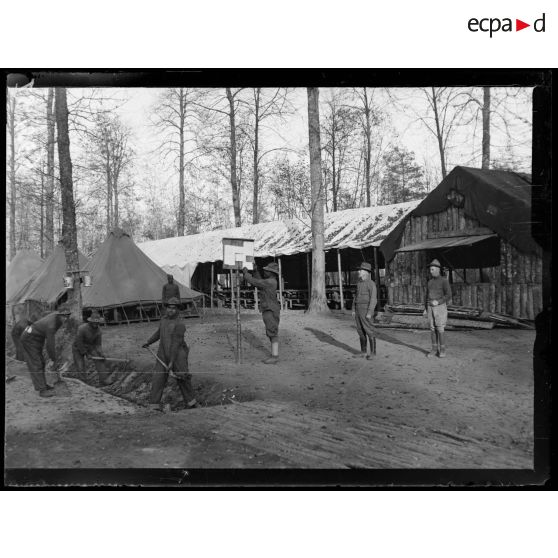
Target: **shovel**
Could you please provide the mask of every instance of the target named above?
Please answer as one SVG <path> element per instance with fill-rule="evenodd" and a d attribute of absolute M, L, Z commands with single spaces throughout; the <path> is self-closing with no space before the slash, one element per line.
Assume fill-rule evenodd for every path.
<path fill-rule="evenodd" d="M 155 357 L 155 358 L 164 368 L 169 374 L 172 378 L 178 379 L 177 377 L 163 361 L 148 347 L 145 348 Z"/>

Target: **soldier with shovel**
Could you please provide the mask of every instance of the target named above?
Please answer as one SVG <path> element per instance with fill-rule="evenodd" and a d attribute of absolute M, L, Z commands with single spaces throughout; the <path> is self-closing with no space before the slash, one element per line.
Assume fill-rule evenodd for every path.
<path fill-rule="evenodd" d="M 43 355 L 43 348 L 46 343 L 47 354 L 54 364 L 56 360 L 55 335 L 58 330 L 67 320 L 71 313 L 70 309 L 68 305 L 61 305 L 56 312 L 51 313 L 28 326 L 23 332 L 20 338 L 24 359 L 28 367 L 35 390 L 39 392 L 39 396 L 44 397 L 51 397 L 56 395 L 52 386 L 47 385 L 45 374 L 45 363 Z"/>
<path fill-rule="evenodd" d="M 72 348 L 73 359 L 75 367 L 80 379 L 85 379 L 86 372 L 85 357 L 102 357 L 100 358 L 92 359 L 94 363 L 99 376 L 99 383 L 104 386 L 109 385 L 108 379 L 111 373 L 106 370 L 102 348 L 102 333 L 99 326 L 103 319 L 98 312 L 94 311 L 88 319 L 86 323 L 79 326 Z"/>
<path fill-rule="evenodd" d="M 195 408 L 197 404 L 191 382 L 191 375 L 188 371 L 188 357 L 189 349 L 184 339 L 185 331 L 185 324 L 178 314 L 179 299 L 172 297 L 166 302 L 167 314 L 161 318 L 158 330 L 154 333 L 142 347 L 150 350 L 149 345 L 159 340 L 155 369 L 152 378 L 152 384 L 149 402 L 152 408 L 160 411 L 160 404 L 164 388 L 170 372 L 175 378 L 187 408 Z"/>

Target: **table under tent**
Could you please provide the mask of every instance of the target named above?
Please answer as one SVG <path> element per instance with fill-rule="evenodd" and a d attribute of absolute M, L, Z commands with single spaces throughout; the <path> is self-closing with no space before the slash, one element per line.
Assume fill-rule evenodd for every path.
<path fill-rule="evenodd" d="M 164 314 L 161 297 L 163 285 L 167 282 L 167 273 L 141 251 L 126 232 L 118 228 L 110 232 L 106 239 L 93 256 L 88 268 L 92 286 L 82 288 L 82 304 L 85 317 L 94 309 L 103 314 L 106 323 L 113 324 L 157 320 Z M 199 316 L 198 306 L 201 301 L 202 294 L 184 285 L 175 279 L 180 291 L 181 299 L 181 316 L 186 317 Z"/>
<path fill-rule="evenodd" d="M 167 272 L 206 295 L 206 302 L 211 306 L 230 307 L 233 301 L 234 274 L 222 269 L 223 249 L 222 238 L 238 238 L 253 239 L 255 262 L 260 269 L 271 261 L 276 261 L 279 266 L 281 279 L 278 297 L 283 308 L 304 309 L 308 306 L 311 277 L 311 257 L 312 241 L 310 221 L 293 219 L 244 226 L 237 228 L 144 242 L 137 246 Z M 375 277 L 381 293 L 387 293 L 383 281 L 384 259 L 378 248 L 380 243 L 419 202 L 413 201 L 405 203 L 341 211 L 325 214 L 326 284 L 326 293 L 330 307 L 350 309 L 356 288 L 358 266 L 363 260 L 372 263 Z M 240 303 L 244 308 L 255 308 L 258 304 L 258 292 L 252 286 L 242 284 Z"/>

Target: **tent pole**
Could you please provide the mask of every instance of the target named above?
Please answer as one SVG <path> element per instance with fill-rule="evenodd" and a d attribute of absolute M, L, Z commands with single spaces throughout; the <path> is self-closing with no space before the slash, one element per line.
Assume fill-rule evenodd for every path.
<path fill-rule="evenodd" d="M 341 257 L 340 251 L 338 248 L 337 250 L 338 270 L 339 286 L 340 302 L 341 306 L 341 310 L 344 310 L 345 306 L 344 305 L 343 284 Z"/>
<path fill-rule="evenodd" d="M 143 316 L 144 312 L 146 317 L 147 317 L 148 323 L 150 323 L 150 321 L 148 313 L 144 311 L 141 303 L 141 300 L 138 300 L 140 308 L 140 314 L 143 321 Z"/>
<path fill-rule="evenodd" d="M 210 301 L 210 308 L 213 309 L 213 304 L 214 284 L 214 264 L 212 261 L 211 266 L 211 282 Z"/>
<path fill-rule="evenodd" d="M 380 285 L 379 269 L 378 260 L 378 252 L 377 245 L 373 247 L 374 254 L 375 276 L 376 279 L 377 295 L 379 301 Z"/>
<path fill-rule="evenodd" d="M 123 311 L 125 317 L 128 325 L 130 325 L 130 323 L 126 313 L 123 305 L 121 303 L 121 307 Z"/>
<path fill-rule="evenodd" d="M 233 271 L 231 268 L 230 273 L 230 284 L 231 304 L 231 311 L 234 311 L 234 288 L 233 275 Z"/>
<path fill-rule="evenodd" d="M 307 303 L 309 304 L 310 297 L 311 283 L 310 261 L 310 253 L 308 252 L 306 253 L 307 275 Z"/>
<path fill-rule="evenodd" d="M 279 286 L 280 302 L 280 306 L 282 312 L 283 310 L 283 289 L 282 268 L 281 257 L 278 257 L 279 275 Z"/>

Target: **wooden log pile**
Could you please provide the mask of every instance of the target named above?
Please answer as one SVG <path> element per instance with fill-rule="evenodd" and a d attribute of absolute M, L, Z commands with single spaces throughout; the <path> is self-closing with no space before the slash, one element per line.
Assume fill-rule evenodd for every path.
<path fill-rule="evenodd" d="M 534 329 L 534 324 L 528 320 L 518 319 L 506 314 L 493 312 L 484 311 L 473 306 L 462 306 L 448 305 L 448 325 L 470 329 L 490 329 L 495 326 L 502 327 L 508 327 L 526 329 Z M 411 327 L 415 325 L 418 327 L 428 320 L 422 316 L 424 309 L 424 304 L 389 304 L 384 307 L 386 311 L 382 313 L 378 313 L 378 322 L 386 324 L 407 323 Z"/>

